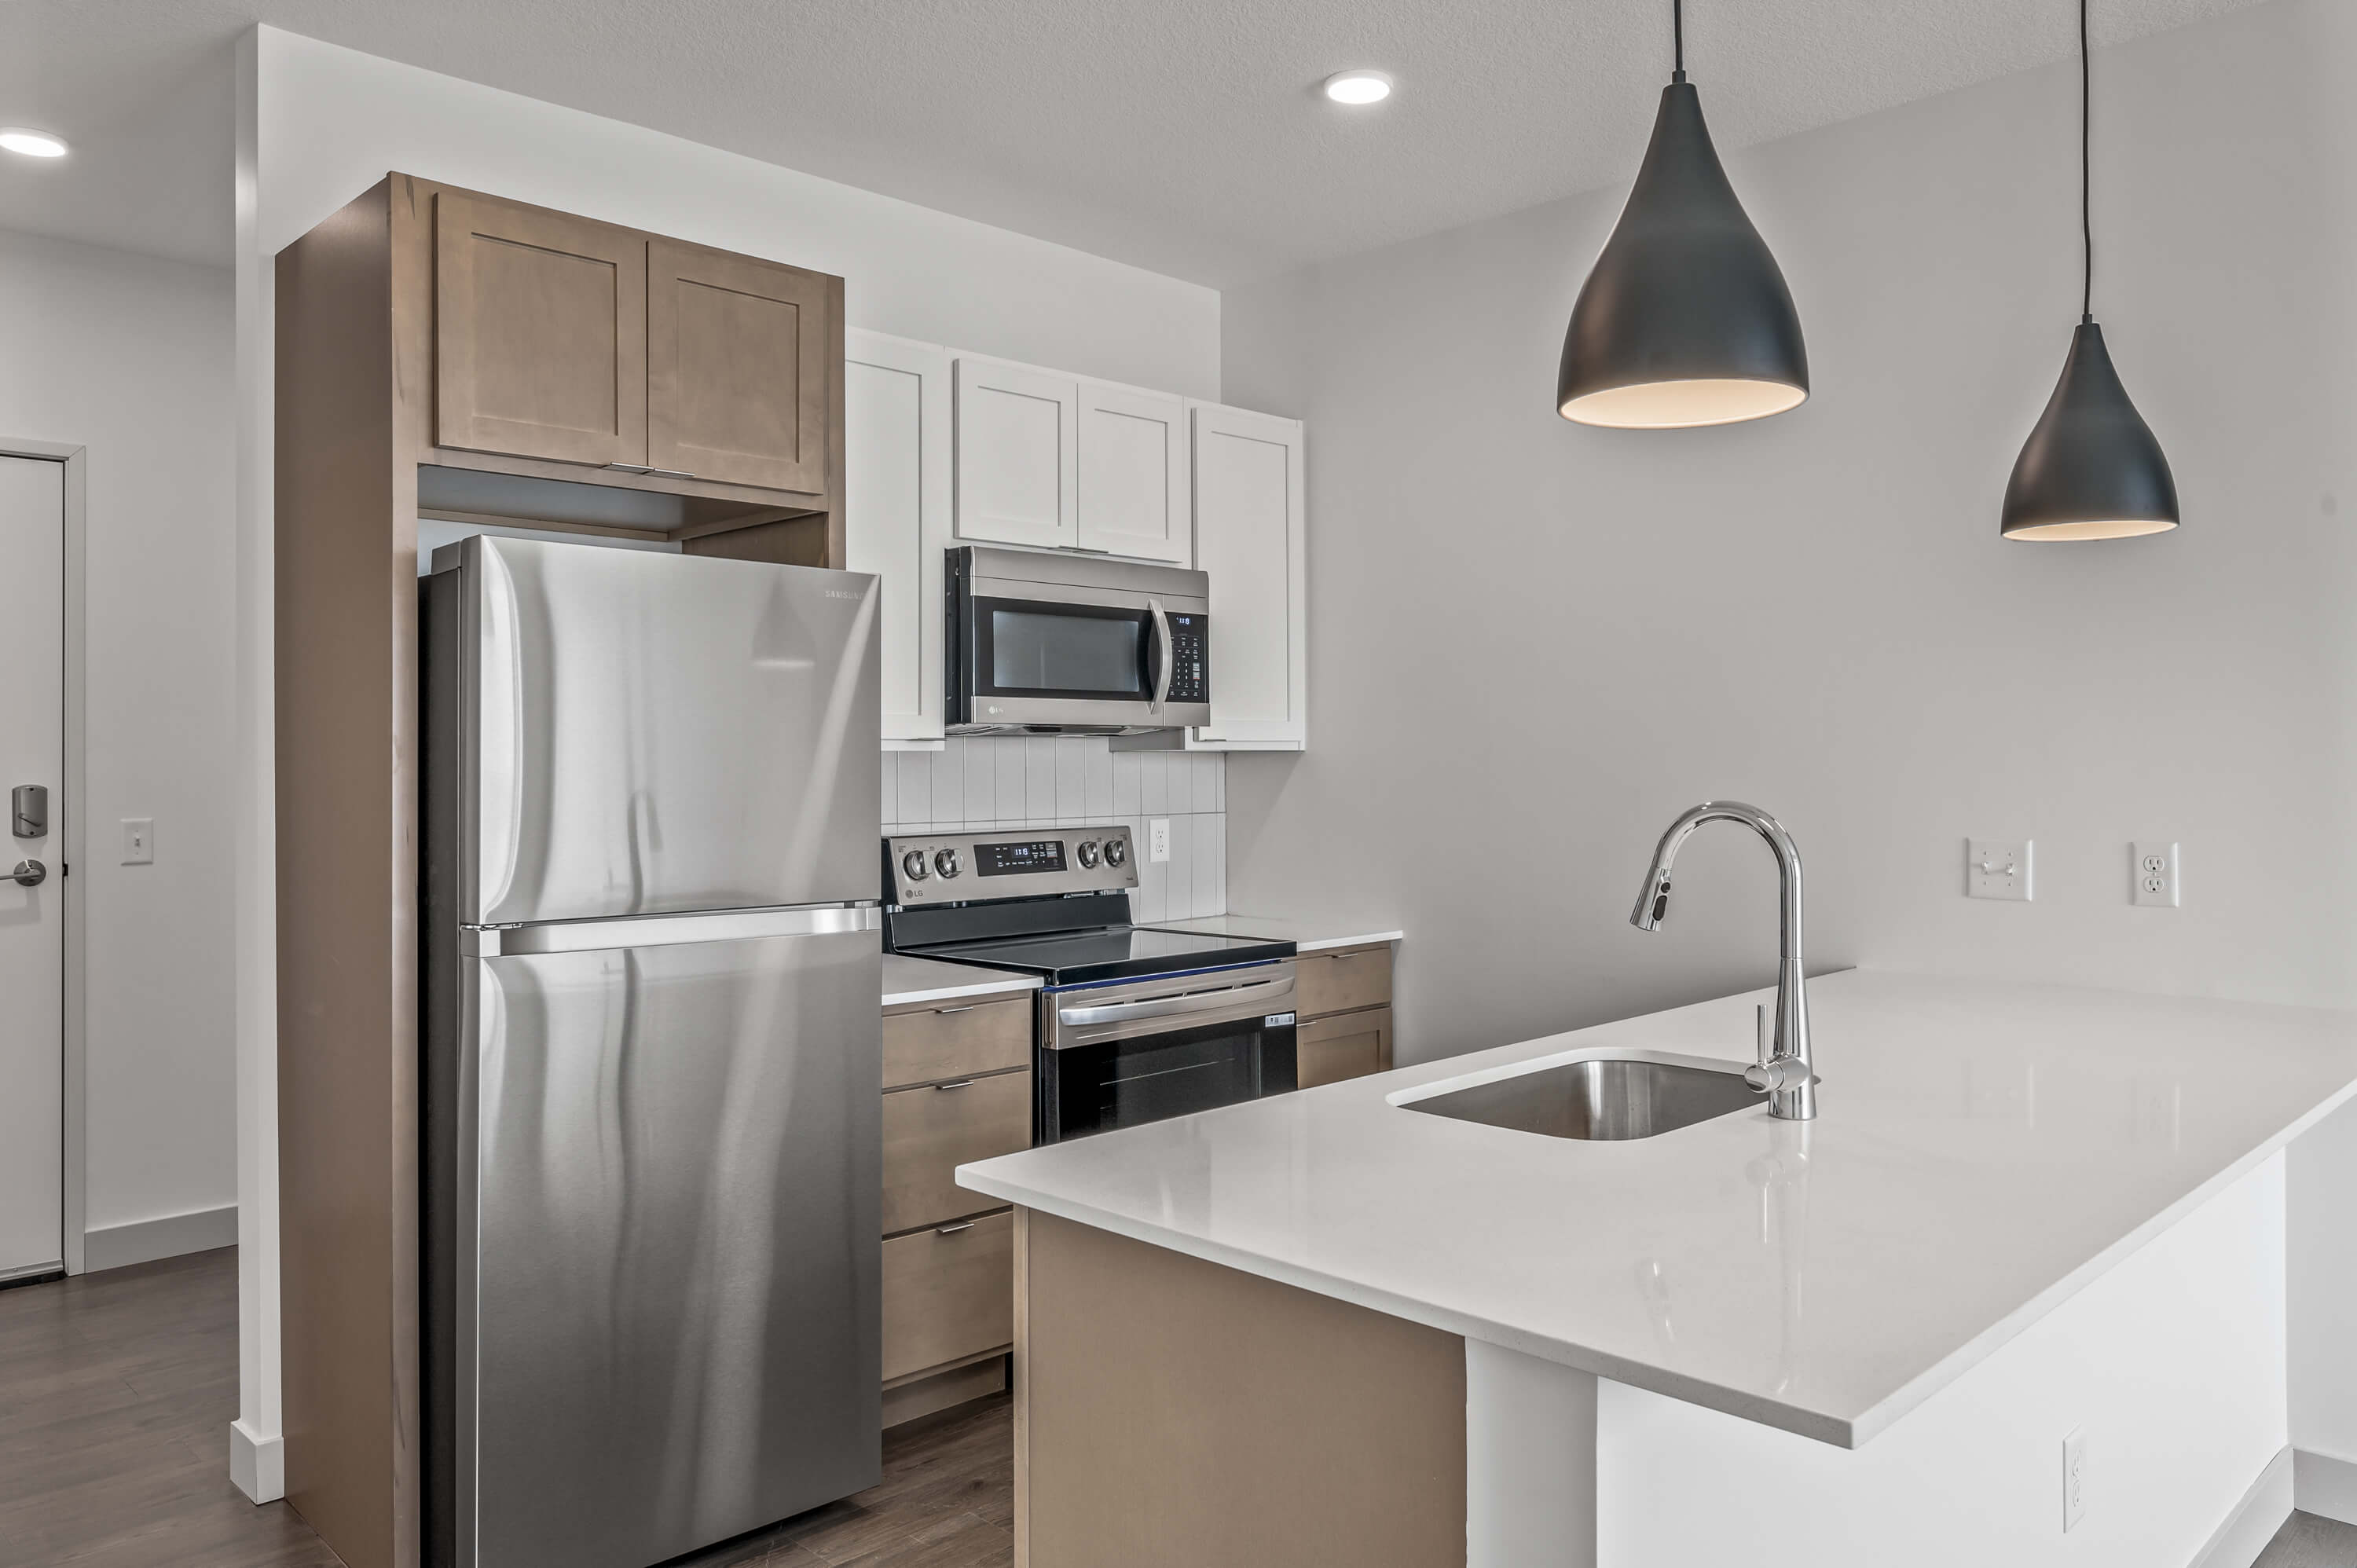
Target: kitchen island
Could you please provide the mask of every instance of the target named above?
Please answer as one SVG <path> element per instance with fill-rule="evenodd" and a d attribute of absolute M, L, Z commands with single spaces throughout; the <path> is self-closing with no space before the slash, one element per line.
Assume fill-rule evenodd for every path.
<path fill-rule="evenodd" d="M 2340 1013 L 1965 980 L 1852 972 L 1812 983 L 1823 1113 L 1812 1123 L 1776 1122 L 1751 1107 L 1639 1141 L 1560 1139 L 1410 1111 L 1407 1101 L 1563 1059 L 1603 1056 L 1727 1065 L 1750 1058 L 1756 996 L 1732 998 L 978 1163 L 960 1181 L 1017 1208 L 1018 1558 L 1030 1568 L 1222 1561 L 1668 1567 L 1695 1563 L 2246 1563 L 2289 1506 L 2285 1391 L 2282 1147 L 2357 1089 L 2357 1018 Z M 2065 1533 L 2064 1438 L 2084 1443 L 2083 1513 Z"/>

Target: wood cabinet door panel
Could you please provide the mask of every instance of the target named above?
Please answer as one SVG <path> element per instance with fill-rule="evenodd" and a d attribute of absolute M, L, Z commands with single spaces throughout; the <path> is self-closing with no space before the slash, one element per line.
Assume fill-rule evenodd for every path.
<path fill-rule="evenodd" d="M 587 464 L 643 464 L 646 448 L 646 242 L 641 235 L 592 220 L 447 193 L 436 198 L 436 440 L 441 446 Z"/>
<path fill-rule="evenodd" d="M 953 1229 L 924 1230 L 882 1243 L 882 1378 L 888 1380 L 1005 1347 L 1013 1340 L 1013 1216 L 1003 1210 Z"/>
<path fill-rule="evenodd" d="M 1028 993 L 1013 1000 L 975 1003 L 953 1003 L 886 1015 L 883 1023 L 883 1087 L 887 1089 L 999 1071 L 1031 1065 L 1032 1003 Z"/>
<path fill-rule="evenodd" d="M 831 317 L 837 281 L 821 274 L 658 238 L 648 242 L 647 357 L 648 460 L 651 466 L 714 480 L 814 494 L 823 491 L 829 436 Z"/>
<path fill-rule="evenodd" d="M 1391 1000 L 1392 953 L 1388 945 L 1341 952 L 1308 955 L 1297 960 L 1297 1008 L 1301 1017 L 1313 1018 L 1326 1014 L 1388 1004 Z"/>
<path fill-rule="evenodd" d="M 954 368 L 954 529 L 960 540 L 1065 548 L 1077 542 L 1077 380 L 962 357 Z"/>
<path fill-rule="evenodd" d="M 943 1222 L 998 1206 L 1000 1201 L 959 1187 L 952 1175 L 957 1165 L 1025 1149 L 1031 1144 L 1032 1079 L 1029 1071 L 1017 1071 L 942 1085 L 899 1090 L 884 1095 L 882 1125 L 883 1231 L 888 1234 Z"/>
<path fill-rule="evenodd" d="M 1297 1087 L 1304 1089 L 1385 1070 L 1390 1067 L 1391 1010 L 1387 1007 L 1376 1007 L 1321 1019 L 1299 1026 L 1297 1034 Z"/>
<path fill-rule="evenodd" d="M 1083 548 L 1183 564 L 1191 559 L 1185 402 L 1178 398 L 1082 382 L 1078 410 L 1078 543 Z"/>

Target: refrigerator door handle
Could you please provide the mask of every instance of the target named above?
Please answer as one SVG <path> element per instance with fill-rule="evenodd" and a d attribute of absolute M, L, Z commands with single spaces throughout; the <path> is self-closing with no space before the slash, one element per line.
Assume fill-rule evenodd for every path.
<path fill-rule="evenodd" d="M 471 958 L 573 952 L 778 937 L 817 936 L 881 930 L 882 912 L 876 905 L 831 905 L 772 909 L 629 917 L 496 927 L 462 927 L 459 934 L 461 956 Z"/>

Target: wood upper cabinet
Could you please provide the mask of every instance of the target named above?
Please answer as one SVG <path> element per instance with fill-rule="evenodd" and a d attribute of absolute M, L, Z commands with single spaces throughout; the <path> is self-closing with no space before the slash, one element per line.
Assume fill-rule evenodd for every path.
<path fill-rule="evenodd" d="M 841 359 L 841 280 L 825 274 L 662 239 L 648 241 L 645 268 L 646 462 L 652 467 L 718 481 L 812 494 L 824 489 L 830 436 L 830 385 Z"/>
<path fill-rule="evenodd" d="M 1075 379 L 963 356 L 955 364 L 955 533 L 963 541 L 1068 548 L 1079 542 L 1077 521 L 1077 428 L 1079 385 Z"/>
<path fill-rule="evenodd" d="M 588 464 L 644 465 L 647 446 L 646 241 L 634 231 L 571 216 L 442 191 L 436 213 L 436 440 L 440 446 Z"/>
<path fill-rule="evenodd" d="M 1194 564 L 1210 577 L 1211 722 L 1196 729 L 1191 739 L 1205 745 L 1297 750 L 1306 745 L 1306 533 L 1302 424 L 1297 421 L 1210 404 L 1195 404 L 1193 411 Z"/>
<path fill-rule="evenodd" d="M 1183 564 L 1191 559 L 1187 416 L 1184 399 L 1086 381 L 1079 384 L 1077 536 L 1081 548 Z"/>
<path fill-rule="evenodd" d="M 623 468 L 675 479 L 825 498 L 838 464 L 843 280 L 823 274 L 698 246 L 574 216 L 448 190 L 435 197 L 436 445 L 519 458 Z"/>

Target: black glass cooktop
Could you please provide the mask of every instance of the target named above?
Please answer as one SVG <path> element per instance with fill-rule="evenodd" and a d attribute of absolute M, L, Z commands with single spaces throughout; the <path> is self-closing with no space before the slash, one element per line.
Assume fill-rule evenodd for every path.
<path fill-rule="evenodd" d="M 1292 958 L 1297 950 L 1294 943 L 1134 927 L 1113 927 L 1093 929 L 908 947 L 899 950 L 915 956 L 1039 974 L 1049 985 L 1066 985 L 1175 973 Z"/>

